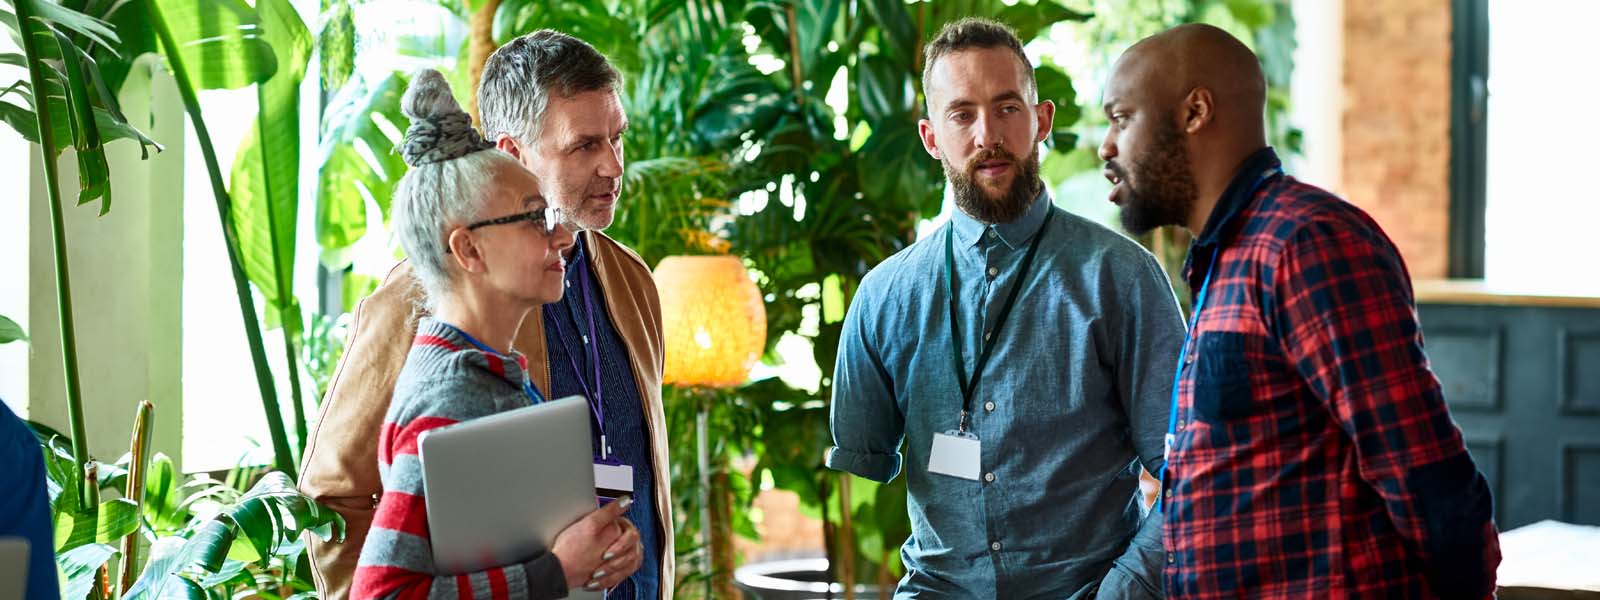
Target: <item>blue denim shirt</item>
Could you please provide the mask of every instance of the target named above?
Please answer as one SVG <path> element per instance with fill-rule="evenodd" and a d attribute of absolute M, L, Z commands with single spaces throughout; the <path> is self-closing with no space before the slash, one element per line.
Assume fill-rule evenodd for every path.
<path fill-rule="evenodd" d="M 878 265 L 864 278 L 846 318 L 834 377 L 831 423 L 835 443 L 826 465 L 882 482 L 906 473 L 913 533 L 900 552 L 909 574 L 900 582 L 897 597 L 1064 598 L 1100 587 L 1100 597 L 1160 597 L 1162 562 L 1159 515 L 1142 516 L 1138 479 L 1140 465 L 1159 473 L 1173 374 L 1184 327 L 1171 287 L 1154 257 L 1128 238 L 1057 208 L 1043 192 L 1026 213 L 1012 224 L 988 225 L 957 211 L 952 223 Z M 1022 286 L 974 396 L 970 428 L 981 439 L 981 478 L 974 482 L 927 471 L 933 434 L 956 429 L 962 401 L 952 363 L 951 325 L 944 282 L 946 236 L 953 235 L 963 365 L 969 374 L 1012 286 Z M 1049 211 L 1055 211 L 1030 272 L 1019 280 L 1020 262 Z"/>

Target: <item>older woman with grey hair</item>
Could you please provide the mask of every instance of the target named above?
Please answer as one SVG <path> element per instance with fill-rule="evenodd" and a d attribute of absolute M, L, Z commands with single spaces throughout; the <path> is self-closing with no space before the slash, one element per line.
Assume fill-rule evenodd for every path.
<path fill-rule="evenodd" d="M 529 382 L 526 359 L 510 346 L 524 317 L 536 306 L 558 300 L 563 292 L 564 251 L 574 243 L 573 234 L 561 224 L 560 210 L 547 204 L 535 177 L 511 156 L 498 151 L 475 131 L 438 71 L 419 72 L 403 98 L 403 111 L 413 120 L 400 151 L 412 169 L 401 179 L 396 194 L 395 231 L 423 287 L 430 315 L 421 318 L 380 434 L 379 467 L 384 490 L 358 563 L 352 595 L 358 598 L 563 598 L 573 587 L 594 590 L 610 588 L 639 568 L 642 554 L 637 530 L 622 516 L 631 502 L 627 498 L 598 509 L 560 533 L 548 553 L 476 573 L 444 575 L 432 563 L 424 491 L 416 441 L 423 431 L 543 401 L 541 393 Z"/>

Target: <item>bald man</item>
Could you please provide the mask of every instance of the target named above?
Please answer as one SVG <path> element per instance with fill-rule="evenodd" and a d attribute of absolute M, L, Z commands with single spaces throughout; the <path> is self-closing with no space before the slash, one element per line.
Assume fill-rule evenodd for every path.
<path fill-rule="evenodd" d="M 1111 127 L 1099 151 L 1126 229 L 1140 234 L 1162 225 L 1180 225 L 1196 236 L 1184 272 L 1194 293 L 1192 322 L 1178 364 L 1162 490 L 1167 594 L 1174 598 L 1491 598 L 1500 556 L 1489 488 L 1467 453 L 1424 352 L 1406 265 L 1380 227 L 1366 213 L 1330 193 L 1287 176 L 1264 136 L 1265 80 L 1250 49 L 1218 28 L 1190 24 L 1140 41 L 1118 60 L 1105 92 L 1104 109 Z"/>

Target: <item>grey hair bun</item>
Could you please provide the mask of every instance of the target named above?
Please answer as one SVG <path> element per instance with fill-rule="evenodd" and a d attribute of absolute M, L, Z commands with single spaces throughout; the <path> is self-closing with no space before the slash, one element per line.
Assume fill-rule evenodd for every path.
<path fill-rule="evenodd" d="M 471 120 L 454 99 L 449 84 L 438 70 L 425 69 L 415 73 L 401 101 L 402 112 L 412 121 L 398 150 L 407 164 L 413 167 L 450 160 L 482 150 L 493 148 L 494 144 L 483 138 L 472 126 Z"/>

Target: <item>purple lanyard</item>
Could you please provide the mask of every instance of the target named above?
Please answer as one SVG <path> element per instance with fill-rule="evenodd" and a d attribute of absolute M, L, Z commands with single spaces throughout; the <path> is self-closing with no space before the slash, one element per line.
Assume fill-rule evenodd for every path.
<path fill-rule="evenodd" d="M 593 415 L 600 430 L 600 451 L 602 460 L 608 458 L 610 453 L 604 423 L 603 392 L 600 369 L 600 360 L 590 288 L 590 275 L 584 264 L 588 260 L 574 261 L 579 270 L 580 284 L 580 292 L 583 298 L 588 331 L 588 335 L 584 338 L 584 344 L 588 349 L 592 366 L 594 386 L 592 390 L 574 356 L 575 353 L 565 347 L 566 336 L 558 318 L 552 314 L 551 319 L 559 338 L 563 340 L 563 346 L 571 367 L 588 401 Z M 576 315 L 569 303 L 569 314 L 576 320 Z"/>

